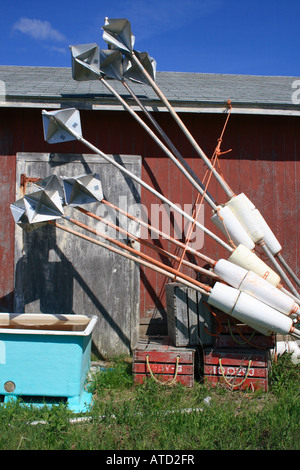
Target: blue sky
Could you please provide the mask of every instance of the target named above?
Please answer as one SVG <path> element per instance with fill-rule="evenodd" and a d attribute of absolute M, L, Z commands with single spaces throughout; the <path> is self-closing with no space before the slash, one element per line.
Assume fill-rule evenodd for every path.
<path fill-rule="evenodd" d="M 0 23 L 0 65 L 28 65 L 61 67 L 70 66 L 70 53 L 68 45 L 95 42 L 102 48 L 107 48 L 101 36 L 105 16 L 112 18 L 127 18 L 131 23 L 132 31 L 136 38 L 135 50 L 146 51 L 157 61 L 157 71 L 169 71 L 238 74 L 300 76 L 299 48 L 300 44 L 300 0 L 119 0 L 85 0 L 78 2 L 67 0 L 36 1 L 2 0 Z"/>

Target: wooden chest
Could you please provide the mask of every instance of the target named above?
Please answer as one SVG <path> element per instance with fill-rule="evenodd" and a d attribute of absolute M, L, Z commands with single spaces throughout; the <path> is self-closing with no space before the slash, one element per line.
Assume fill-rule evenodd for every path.
<path fill-rule="evenodd" d="M 165 287 L 166 297 L 167 317 L 168 335 L 176 346 L 182 347 L 183 346 L 205 345 L 212 344 L 213 338 L 209 333 L 212 327 L 212 318 L 211 314 L 203 301 L 201 294 L 191 288 L 186 287 L 178 283 L 167 283 Z"/>
<path fill-rule="evenodd" d="M 252 349 L 228 349 L 208 348 L 204 350 L 204 382 L 213 386 L 222 385 L 232 390 L 248 389 L 254 390 L 261 389 L 266 392 L 268 391 L 268 380 L 270 365 L 270 356 L 269 351 L 255 351 Z"/>
<path fill-rule="evenodd" d="M 254 330 L 247 325 L 241 324 L 236 320 L 225 313 L 214 308 L 215 317 L 213 319 L 214 347 L 217 348 L 227 348 L 231 349 L 235 348 L 240 349 L 248 349 L 253 348 L 254 352 L 257 349 L 272 349 L 275 345 L 275 339 L 274 335 L 266 336 Z"/>
<path fill-rule="evenodd" d="M 151 378 L 158 381 L 171 384 L 180 383 L 187 387 L 192 387 L 194 384 L 195 358 L 195 348 L 185 348 L 175 347 L 171 342 L 169 337 L 162 337 L 158 338 L 151 338 L 148 340 L 140 340 L 137 344 L 137 346 L 133 353 L 133 374 L 135 383 L 142 383 L 147 378 Z"/>

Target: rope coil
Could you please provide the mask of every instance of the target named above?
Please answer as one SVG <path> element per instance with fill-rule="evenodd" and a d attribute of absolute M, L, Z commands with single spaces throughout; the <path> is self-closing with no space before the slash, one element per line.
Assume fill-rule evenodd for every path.
<path fill-rule="evenodd" d="M 235 388 L 240 388 L 244 383 L 248 377 L 252 362 L 250 359 L 249 361 L 247 369 L 245 376 L 241 381 L 240 383 L 236 384 L 231 381 L 229 381 L 225 375 L 225 373 L 222 365 L 221 358 L 219 358 L 219 365 L 222 376 L 227 385 L 233 390 Z M 241 368 L 241 366 L 240 366 L 235 377 L 231 380 L 234 380 L 239 372 Z"/>
<path fill-rule="evenodd" d="M 147 353 L 146 358 L 147 367 L 152 378 L 154 380 L 162 385 L 169 386 L 173 385 L 175 384 L 178 372 L 178 370 L 180 355 L 177 355 L 176 362 L 174 377 L 173 376 L 172 380 L 163 382 L 157 379 L 154 375 L 149 363 L 149 353 L 148 355 Z"/>

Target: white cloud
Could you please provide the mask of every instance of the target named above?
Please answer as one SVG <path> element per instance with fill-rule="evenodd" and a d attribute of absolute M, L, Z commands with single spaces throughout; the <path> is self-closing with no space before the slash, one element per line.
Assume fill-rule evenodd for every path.
<path fill-rule="evenodd" d="M 56 52 L 60 54 L 65 55 L 69 54 L 69 49 L 66 47 L 60 47 L 52 46 L 48 48 L 50 49 L 49 50 L 53 52 Z"/>
<path fill-rule="evenodd" d="M 113 18 L 126 18 L 131 22 L 132 32 L 140 41 L 158 34 L 166 32 L 172 32 L 184 26 L 188 27 L 189 25 L 199 21 L 199 31 L 201 27 L 201 21 L 214 14 L 222 8 L 224 0 L 153 0 L 122 0 L 116 15 L 114 12 L 114 5 L 107 5 L 106 10 L 106 16 Z"/>
<path fill-rule="evenodd" d="M 17 31 L 24 34 L 28 35 L 34 39 L 45 40 L 50 40 L 59 42 L 61 41 L 65 41 L 65 36 L 57 30 L 53 28 L 49 22 L 36 19 L 24 18 L 20 18 L 13 26 L 13 31 Z"/>

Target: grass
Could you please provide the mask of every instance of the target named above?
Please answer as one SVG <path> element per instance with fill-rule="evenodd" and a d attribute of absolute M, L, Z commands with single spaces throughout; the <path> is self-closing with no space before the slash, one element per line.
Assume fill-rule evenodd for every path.
<path fill-rule="evenodd" d="M 98 372 L 94 375 L 90 388 L 94 395 L 94 402 L 84 422 L 73 422 L 70 418 L 78 418 L 78 414 L 72 414 L 64 404 L 40 408 L 22 406 L 18 402 L 0 406 L 0 450 L 139 450 L 166 451 L 225 450 L 300 450 L 300 408 L 299 393 L 300 387 L 299 366 L 293 364 L 288 354 L 283 354 L 272 367 L 268 393 L 259 392 L 231 391 L 220 387 L 210 388 L 197 381 L 193 387 L 188 389 L 178 384 L 172 387 L 163 386 L 149 378 L 143 385 L 134 385 L 132 375 L 130 358 L 124 357 L 109 361 L 106 371 Z"/>

